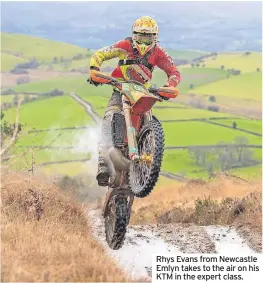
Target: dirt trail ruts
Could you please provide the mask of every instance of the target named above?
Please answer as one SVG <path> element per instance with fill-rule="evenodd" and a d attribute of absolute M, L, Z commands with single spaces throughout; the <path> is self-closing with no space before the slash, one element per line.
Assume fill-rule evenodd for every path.
<path fill-rule="evenodd" d="M 199 226 L 192 224 L 177 224 L 139 225 L 129 226 L 127 232 L 124 244 L 120 250 L 111 250 L 108 246 L 105 238 L 104 225 L 104 221 L 100 210 L 94 210 L 90 209 L 88 213 L 89 220 L 92 225 L 92 232 L 96 239 L 100 242 L 111 257 L 113 257 L 123 270 L 133 278 L 134 280 L 144 278 L 149 281 L 151 280 L 152 254 L 165 254 L 178 255 L 188 253 L 226 253 L 234 255 L 245 253 L 251 254 L 255 253 L 237 233 L 234 228 L 227 226 Z"/>

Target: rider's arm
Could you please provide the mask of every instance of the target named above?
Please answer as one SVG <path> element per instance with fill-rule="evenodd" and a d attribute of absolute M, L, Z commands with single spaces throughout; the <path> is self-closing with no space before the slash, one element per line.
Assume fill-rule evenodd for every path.
<path fill-rule="evenodd" d="M 91 57 L 90 64 L 90 68 L 99 70 L 100 69 L 103 62 L 114 58 L 118 57 L 121 59 L 125 59 L 126 55 L 129 50 L 130 46 L 130 44 L 128 40 L 122 40 L 110 46 L 97 50 Z"/>
<path fill-rule="evenodd" d="M 168 82 L 167 80 L 166 86 L 172 87 L 176 87 L 180 82 L 180 73 L 174 63 L 172 59 L 163 48 L 159 47 L 158 50 L 156 62 L 156 65 L 166 73 L 168 77 Z"/>

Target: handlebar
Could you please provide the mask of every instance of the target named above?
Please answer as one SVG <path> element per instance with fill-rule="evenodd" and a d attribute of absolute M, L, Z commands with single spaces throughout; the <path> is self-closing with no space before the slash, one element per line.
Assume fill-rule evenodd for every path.
<path fill-rule="evenodd" d="M 92 79 L 88 78 L 87 81 L 88 82 L 91 84 L 98 85 L 106 84 L 111 85 L 117 87 L 121 90 L 121 85 L 125 83 L 133 83 L 139 85 L 140 85 L 144 88 L 145 88 L 143 84 L 137 81 L 132 80 L 120 81 L 117 79 L 110 76 L 104 75 L 103 73 L 97 72 L 99 73 L 95 73 L 95 75 L 98 81 L 95 81 L 95 83 Z M 164 91 L 162 88 L 158 88 L 150 87 L 148 90 L 148 91 L 159 99 L 162 100 L 166 100 L 170 98 L 172 97 L 173 91 L 169 90 L 168 89 Z M 162 96 L 160 93 L 160 92 L 163 94 Z"/>

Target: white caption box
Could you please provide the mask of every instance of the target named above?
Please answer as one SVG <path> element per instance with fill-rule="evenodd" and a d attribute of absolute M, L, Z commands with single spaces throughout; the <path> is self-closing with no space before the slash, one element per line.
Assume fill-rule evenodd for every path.
<path fill-rule="evenodd" d="M 245 283 L 256 283 L 263 282 L 263 255 L 261 254 L 229 256 L 230 255 L 206 254 L 184 254 L 176 255 L 166 254 L 164 255 L 156 254 L 152 256 L 152 283 L 163 282 L 167 283 L 172 282 L 234 282 L 241 281 Z"/>

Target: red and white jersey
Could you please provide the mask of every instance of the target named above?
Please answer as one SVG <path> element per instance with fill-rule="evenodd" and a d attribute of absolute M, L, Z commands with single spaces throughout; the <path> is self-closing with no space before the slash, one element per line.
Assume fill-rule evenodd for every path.
<path fill-rule="evenodd" d="M 148 55 L 141 56 L 135 53 L 133 48 L 132 43 L 129 39 L 125 39 L 118 42 L 108 47 L 100 49 L 93 54 L 90 61 L 90 67 L 95 67 L 100 69 L 103 62 L 110 59 L 119 57 L 120 60 L 129 60 L 139 58 L 143 58 L 147 57 L 147 61 L 152 67 L 156 66 L 163 70 L 167 74 L 168 78 L 167 86 L 176 87 L 180 82 L 180 73 L 174 63 L 172 59 L 162 47 L 158 43 L 150 50 Z M 141 83 L 146 84 L 152 79 L 152 74 L 153 68 L 151 68 L 146 64 L 132 64 L 130 65 L 124 65 L 118 66 L 113 70 L 112 75 L 113 77 L 125 80 L 129 80 L 130 79 L 135 80 Z"/>

